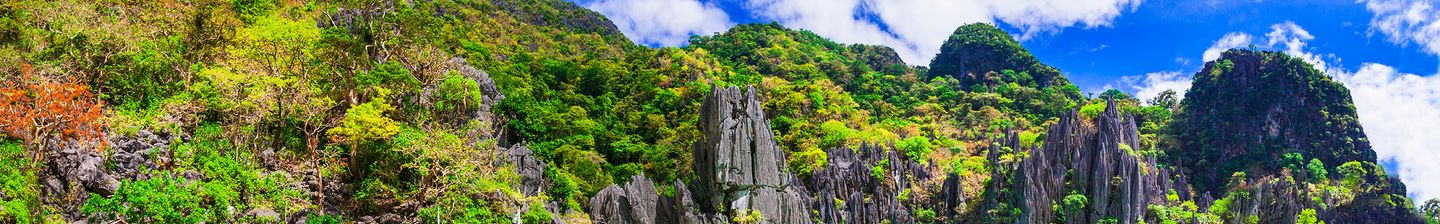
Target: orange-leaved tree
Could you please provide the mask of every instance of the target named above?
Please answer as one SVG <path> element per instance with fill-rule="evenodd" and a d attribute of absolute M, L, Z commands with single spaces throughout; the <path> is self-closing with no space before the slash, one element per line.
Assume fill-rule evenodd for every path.
<path fill-rule="evenodd" d="M 29 65 L 22 64 L 20 77 L 9 77 L 0 82 L 0 131 L 9 136 L 23 140 L 34 154 L 36 162 L 43 159 L 42 147 L 48 139 L 57 138 L 61 143 L 71 140 L 88 141 L 102 138 L 100 118 L 102 119 L 101 104 L 91 91 L 89 87 L 74 80 L 58 81 L 39 76 L 33 75 Z M 96 150 L 103 150 L 102 144 Z"/>

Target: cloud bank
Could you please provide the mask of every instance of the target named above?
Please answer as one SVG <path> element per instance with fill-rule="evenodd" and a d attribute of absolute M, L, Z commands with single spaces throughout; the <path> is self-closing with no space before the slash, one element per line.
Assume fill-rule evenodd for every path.
<path fill-rule="evenodd" d="M 1400 177 L 1410 192 L 1419 202 L 1440 196 L 1440 163 L 1440 153 L 1436 153 L 1435 146 L 1440 146 L 1440 138 L 1435 135 L 1440 132 L 1440 75 L 1422 76 L 1397 72 L 1394 68 L 1380 64 L 1367 63 L 1354 73 L 1331 74 L 1335 79 L 1345 84 L 1351 92 L 1361 123 L 1377 154 L 1379 160 L 1394 162 L 1397 170 L 1389 170 L 1390 174 Z"/>
<path fill-rule="evenodd" d="M 1078 27 L 1089 28 L 1107 26 L 1124 11 L 1133 10 L 1141 4 L 1141 0 L 1088 0 L 1066 1 L 1032 0 L 989 0 L 967 1 L 939 0 L 750 0 L 744 5 L 759 18 L 773 20 L 789 27 L 806 29 L 840 42 L 884 45 L 894 48 L 906 63 L 922 65 L 928 64 L 955 28 L 968 23 L 984 22 L 989 23 L 1001 22 L 1020 29 L 1019 39 L 1024 40 L 1040 34 L 1056 32 L 1067 27 Z"/>
<path fill-rule="evenodd" d="M 623 34 L 638 43 L 646 45 L 677 46 L 687 43 L 690 36 L 697 34 L 705 35 L 723 31 L 733 24 L 727 14 L 716 5 L 702 3 L 696 0 L 601 0 L 588 3 L 585 7 L 596 11 L 606 16 L 613 21 Z"/>
<path fill-rule="evenodd" d="M 1154 72 L 1139 76 L 1125 76 L 1118 82 L 1122 87 L 1127 88 L 1135 92 L 1134 98 L 1141 99 L 1142 102 L 1155 97 L 1167 90 L 1172 90 L 1177 93 L 1176 97 L 1181 98 L 1190 87 L 1192 82 L 1191 75 L 1182 73 L 1177 71 L 1163 71 L 1159 72 Z M 1105 89 L 1110 89 L 1114 86 L 1110 86 Z"/>
<path fill-rule="evenodd" d="M 1391 42 L 1404 45 L 1413 43 L 1418 45 L 1426 52 L 1433 55 L 1440 55 L 1440 9 L 1436 8 L 1437 3 L 1432 1 L 1416 0 L 1362 0 L 1367 10 L 1375 14 L 1369 23 L 1371 32 L 1377 31 L 1384 34 Z"/>
<path fill-rule="evenodd" d="M 1236 32 L 1225 34 L 1221 39 L 1215 41 L 1208 49 L 1203 52 L 1202 60 L 1208 62 L 1219 58 L 1223 52 L 1230 49 L 1244 47 L 1252 42 L 1253 37 L 1248 34 Z"/>

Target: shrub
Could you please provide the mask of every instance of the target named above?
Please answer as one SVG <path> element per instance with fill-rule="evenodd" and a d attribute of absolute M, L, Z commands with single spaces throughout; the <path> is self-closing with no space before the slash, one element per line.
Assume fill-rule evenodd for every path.
<path fill-rule="evenodd" d="M 1316 181 L 1326 179 L 1329 173 L 1323 162 L 1317 158 L 1313 158 L 1306 167 L 1311 175 L 1311 180 Z"/>
<path fill-rule="evenodd" d="M 375 87 L 380 87 L 403 90 L 408 88 L 399 88 L 401 87 L 418 85 L 419 81 L 412 76 L 412 72 L 407 69 L 397 62 L 392 61 L 375 65 L 375 68 L 368 72 L 363 72 L 357 73 L 354 79 L 357 85 L 362 88 Z"/>
<path fill-rule="evenodd" d="M 1023 131 L 1019 133 L 1020 145 L 1023 147 L 1038 147 L 1040 142 L 1040 135 L 1029 131 Z"/>
<path fill-rule="evenodd" d="M 1087 197 L 1081 194 L 1075 192 L 1071 192 L 1071 193 L 1063 198 L 1064 207 L 1066 211 L 1078 211 L 1086 207 L 1089 202 Z"/>
<path fill-rule="evenodd" d="M 928 156 L 932 151 L 933 146 L 929 138 L 922 136 L 914 136 L 908 137 L 896 144 L 897 148 L 900 149 L 910 160 L 918 161 L 923 164 L 928 162 Z"/>
<path fill-rule="evenodd" d="M 1370 173 L 1365 169 L 1364 164 L 1358 161 L 1351 161 L 1340 165 L 1342 166 L 1337 167 L 1337 172 L 1343 176 L 1342 185 L 1351 189 L 1357 189 L 1363 181 L 1363 177 Z"/>
<path fill-rule="evenodd" d="M 953 160 L 951 162 L 951 170 L 956 173 L 962 176 L 979 173 L 988 173 L 989 171 L 986 165 L 987 161 L 984 157 L 976 156 L 971 156 Z"/>
<path fill-rule="evenodd" d="M 33 169 L 24 169 L 28 167 L 33 167 L 26 155 L 23 147 L 18 143 L 10 141 L 0 141 L 0 223 L 37 223 L 53 211 L 49 208 L 40 203 L 37 176 Z"/>
<path fill-rule="evenodd" d="M 1298 214 L 1297 219 L 1297 224 L 1323 224 L 1326 222 L 1318 220 L 1315 209 L 1307 209 L 1309 208 L 1303 210 Z"/>
<path fill-rule="evenodd" d="M 765 218 L 762 213 L 759 212 L 759 210 L 743 210 L 735 212 L 737 213 L 732 220 L 733 222 L 739 224 L 752 224 L 765 223 Z"/>
<path fill-rule="evenodd" d="M 881 161 L 877 164 L 871 167 L 871 176 L 877 179 L 885 179 L 886 168 L 889 164 L 889 160 L 887 159 Z"/>
<path fill-rule="evenodd" d="M 1079 114 L 1083 117 L 1087 119 L 1092 119 L 1096 118 L 1105 110 L 1109 103 L 1101 102 L 1099 103 L 1093 103 L 1082 106 L 1079 110 Z"/>
<path fill-rule="evenodd" d="M 198 184 L 189 183 L 183 178 L 168 174 L 148 179 L 124 183 L 109 199 L 92 193 L 83 206 L 82 212 L 89 214 L 98 214 L 107 219 L 114 219 L 119 218 L 132 223 L 157 222 L 162 223 L 193 223 L 217 221 L 215 214 L 224 212 L 223 207 L 206 207 L 208 200 Z"/>
<path fill-rule="evenodd" d="M 395 135 L 399 132 L 399 127 L 395 121 L 384 115 L 395 108 L 387 103 L 385 97 L 387 91 L 380 89 L 380 96 L 373 99 L 369 102 L 347 109 L 344 117 L 341 121 L 340 125 L 327 131 L 331 138 L 339 142 L 345 142 L 356 144 L 374 140 L 382 140 L 387 139 Z"/>
<path fill-rule="evenodd" d="M 474 80 L 451 72 L 446 75 L 440 84 L 436 95 L 439 97 L 436 107 L 437 111 L 445 111 L 462 110 L 476 107 L 483 101 L 483 96 L 478 87 L 478 83 Z"/>
<path fill-rule="evenodd" d="M 917 221 L 923 223 L 934 223 L 937 215 L 936 212 L 930 209 L 922 208 L 918 208 L 914 211 Z"/>
<path fill-rule="evenodd" d="M 543 204 L 537 203 L 532 203 L 529 207 L 529 209 L 525 211 L 523 215 L 524 223 L 546 223 L 550 222 L 553 215 L 543 207 Z"/>
<path fill-rule="evenodd" d="M 814 147 L 792 154 L 789 159 L 790 170 L 795 172 L 801 176 L 808 176 L 814 172 L 824 169 L 828 164 L 828 154 L 820 149 Z"/>

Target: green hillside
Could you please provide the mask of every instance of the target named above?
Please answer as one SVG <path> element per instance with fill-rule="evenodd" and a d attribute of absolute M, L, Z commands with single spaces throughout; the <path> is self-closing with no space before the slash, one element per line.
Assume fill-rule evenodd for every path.
<path fill-rule="evenodd" d="M 1402 185 L 1376 164 L 1346 90 L 1305 63 L 1282 53 L 1232 50 L 1197 74 L 1194 88 L 1155 99 L 1137 99 L 1117 90 L 1087 97 L 1056 68 L 1043 64 L 1005 32 L 989 24 L 969 24 L 957 28 L 928 67 L 906 65 L 888 46 L 837 43 L 808 31 L 773 24 L 747 24 L 710 36 L 694 36 L 685 48 L 652 48 L 633 44 L 604 16 L 564 0 L 278 1 L 278 0 L 38 1 L 0 2 L 0 223 L 590 223 L 616 216 L 628 220 L 684 220 L 670 215 L 686 215 L 694 220 L 744 223 L 767 218 L 755 209 L 752 213 L 703 206 L 686 210 L 689 199 L 735 195 L 692 195 L 691 192 L 745 192 L 751 189 L 706 189 L 699 181 L 716 175 L 696 168 L 716 161 L 695 161 L 704 139 L 746 139 L 773 134 L 784 168 L 778 174 L 806 210 L 785 212 L 816 222 L 979 223 L 1038 217 L 1021 199 L 1036 196 L 1012 186 L 1020 167 L 1039 150 L 1086 147 L 1103 143 L 1067 141 L 1050 133 L 1094 133 L 1099 124 L 1122 118 L 1135 124 L 1103 123 L 1137 135 L 1136 144 L 1119 146 L 1134 158 L 1152 158 L 1147 165 L 1187 178 L 1170 191 L 1139 195 L 1154 202 L 1138 213 L 1141 222 L 1219 223 L 1256 217 L 1265 221 L 1317 218 L 1335 223 L 1385 216 L 1400 223 L 1420 220 Z M 701 126 L 707 97 L 751 88 L 770 131 L 707 133 Z M 1246 211 L 1237 204 L 1260 201 L 1251 195 L 1280 195 L 1264 203 L 1293 205 L 1294 211 Z M 1049 203 L 1058 210 L 1105 212 L 1105 208 L 1086 207 L 1082 193 Z M 623 197 L 625 210 L 605 206 Z M 1231 78 L 1256 76 L 1262 83 Z"/>

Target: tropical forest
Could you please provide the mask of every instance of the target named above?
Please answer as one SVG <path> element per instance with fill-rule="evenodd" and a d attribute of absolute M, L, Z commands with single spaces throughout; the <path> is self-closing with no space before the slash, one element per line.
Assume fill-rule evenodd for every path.
<path fill-rule="evenodd" d="M 737 23 L 716 32 L 690 35 L 679 46 L 656 46 L 634 42 L 616 21 L 582 3 L 555 0 L 5 0 L 0 7 L 0 223 L 964 223 L 1440 223 L 1440 199 L 1419 198 L 1378 154 L 1349 88 L 1303 54 L 1255 46 L 1221 49 L 1214 59 L 1197 62 L 1187 89 L 1165 89 L 1152 97 L 1116 89 L 1092 90 L 1074 82 L 1079 76 L 1046 63 L 1026 48 L 1024 35 L 991 21 L 928 29 L 946 32 L 932 58 L 914 62 L 887 45 L 841 42 L 811 30 L 773 21 Z"/>

